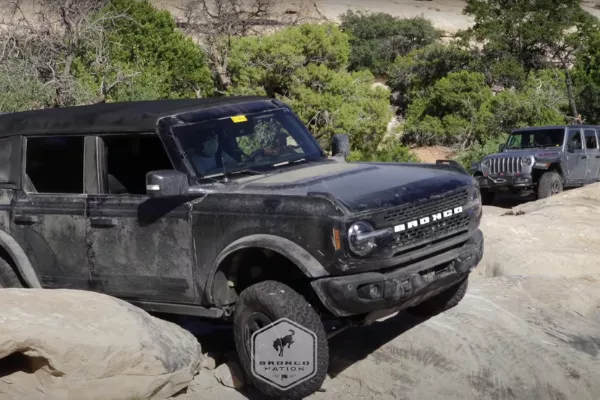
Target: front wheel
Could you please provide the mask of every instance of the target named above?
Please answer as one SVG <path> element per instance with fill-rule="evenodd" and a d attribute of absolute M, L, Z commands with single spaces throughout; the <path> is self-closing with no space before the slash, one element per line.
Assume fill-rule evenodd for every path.
<path fill-rule="evenodd" d="M 563 185 L 562 180 L 560 176 L 557 172 L 553 171 L 548 171 L 543 174 L 540 179 L 538 183 L 537 191 L 538 199 L 546 198 L 559 193 L 563 192 Z"/>
<path fill-rule="evenodd" d="M 468 276 L 459 283 L 411 308 L 407 309 L 407 312 L 415 316 L 424 317 L 432 317 L 448 310 L 456 306 L 464 297 L 467 291 L 468 285 Z"/>
<path fill-rule="evenodd" d="M 291 399 L 300 399 L 311 395 L 321 388 L 328 372 L 329 360 L 328 342 L 322 321 L 310 304 L 306 301 L 304 297 L 286 285 L 275 281 L 265 281 L 253 285 L 242 291 L 237 302 L 234 318 L 234 336 L 236 347 L 246 378 L 252 381 L 255 387 L 267 395 L 278 398 Z M 283 318 L 287 319 L 314 333 L 316 337 L 316 358 L 313 363 L 316 373 L 313 377 L 297 385 L 285 390 L 275 385 L 264 381 L 254 375 L 252 371 L 252 337 L 253 333 Z M 306 341 L 298 342 L 299 338 L 304 337 L 294 332 L 295 338 L 291 337 L 286 339 L 289 329 L 282 330 L 278 329 L 261 351 L 267 352 L 269 360 L 273 359 L 276 366 L 278 362 L 295 362 L 284 357 L 299 353 L 305 353 L 311 349 L 304 350 L 302 346 L 308 346 Z M 276 383 L 282 384 L 287 379 L 297 380 L 303 373 L 289 372 L 287 368 L 280 368 L 281 374 L 275 377 Z"/>

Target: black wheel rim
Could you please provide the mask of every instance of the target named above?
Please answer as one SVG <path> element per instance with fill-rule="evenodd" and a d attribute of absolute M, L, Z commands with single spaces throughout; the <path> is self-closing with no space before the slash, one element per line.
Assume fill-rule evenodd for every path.
<path fill-rule="evenodd" d="M 263 313 L 259 312 L 254 312 L 249 315 L 244 326 L 244 339 L 246 351 L 249 357 L 251 357 L 251 345 L 252 335 L 257 331 L 272 323 L 272 319 Z"/>
<path fill-rule="evenodd" d="M 552 184 L 551 189 L 551 194 L 554 195 L 559 193 L 560 191 L 560 184 L 558 181 L 554 181 Z"/>

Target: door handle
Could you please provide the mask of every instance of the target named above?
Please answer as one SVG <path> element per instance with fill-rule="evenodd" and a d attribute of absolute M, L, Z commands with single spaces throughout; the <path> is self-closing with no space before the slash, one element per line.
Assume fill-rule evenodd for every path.
<path fill-rule="evenodd" d="M 596 155 L 595 158 L 600 158 L 600 155 Z"/>
<path fill-rule="evenodd" d="M 582 159 L 586 159 L 587 157 L 587 155 L 582 155 L 581 157 Z"/>
<path fill-rule="evenodd" d="M 33 224 L 37 222 L 38 221 L 38 217 L 37 216 L 25 215 L 15 215 L 14 220 L 15 223 L 24 225 L 27 224 Z"/>
<path fill-rule="evenodd" d="M 91 217 L 90 220 L 91 226 L 105 227 L 109 227 L 116 226 L 118 221 L 114 218 L 106 217 Z"/>

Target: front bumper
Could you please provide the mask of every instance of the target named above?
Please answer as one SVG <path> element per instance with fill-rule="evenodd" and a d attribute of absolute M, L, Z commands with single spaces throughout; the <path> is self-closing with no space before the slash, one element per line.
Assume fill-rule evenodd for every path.
<path fill-rule="evenodd" d="M 500 176 L 496 177 L 476 176 L 480 189 L 498 189 L 514 187 L 527 187 L 533 185 L 533 178 L 529 175 L 525 175 L 521 176 Z"/>
<path fill-rule="evenodd" d="M 471 270 L 479 264 L 483 255 L 484 241 L 482 233 L 478 228 L 470 239 L 461 246 L 412 264 L 406 265 L 386 273 L 378 272 L 368 272 L 352 275 L 318 279 L 311 283 L 314 290 L 327 309 L 334 315 L 338 317 L 372 313 L 380 310 L 391 309 L 397 311 L 414 306 L 454 285 L 469 274 Z M 381 296 L 376 298 L 367 297 L 363 288 L 374 284 L 378 284 L 381 289 Z"/>

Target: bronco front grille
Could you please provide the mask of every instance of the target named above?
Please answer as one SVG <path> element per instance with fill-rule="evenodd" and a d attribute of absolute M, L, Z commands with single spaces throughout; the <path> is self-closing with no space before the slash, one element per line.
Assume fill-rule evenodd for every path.
<path fill-rule="evenodd" d="M 464 188 L 456 191 L 443 194 L 434 198 L 425 199 L 415 202 L 402 205 L 386 212 L 383 216 L 383 221 L 375 221 L 377 227 L 383 223 L 388 226 L 402 223 L 431 215 L 460 206 L 464 206 L 467 202 L 468 198 L 468 189 Z"/>
<path fill-rule="evenodd" d="M 371 218 L 377 229 L 403 224 L 449 210 L 453 210 L 455 207 L 464 206 L 468 200 L 469 192 L 466 187 L 434 197 L 399 206 Z M 454 234 L 467 229 L 469 224 L 469 215 L 465 213 L 459 213 L 448 217 L 396 233 L 394 233 L 392 242 L 388 244 L 393 249 L 408 246 L 422 242 L 434 241 L 440 238 Z"/>
<path fill-rule="evenodd" d="M 490 173 L 494 175 L 501 173 L 507 173 L 512 174 L 522 172 L 522 166 L 521 162 L 523 157 L 503 157 L 501 158 L 495 158 L 491 159 L 490 169 Z"/>

